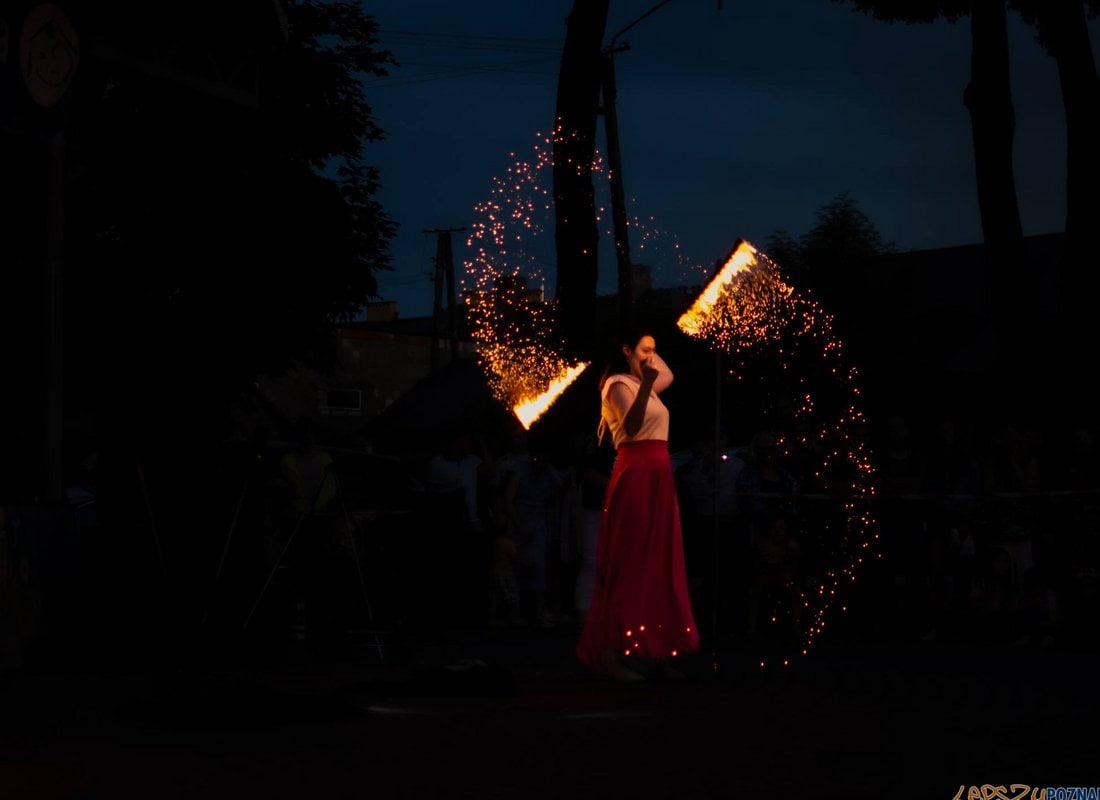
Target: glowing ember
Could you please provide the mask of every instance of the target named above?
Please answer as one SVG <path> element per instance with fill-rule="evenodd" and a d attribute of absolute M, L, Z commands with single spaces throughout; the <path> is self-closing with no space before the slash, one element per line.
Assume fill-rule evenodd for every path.
<path fill-rule="evenodd" d="M 584 362 L 564 369 L 557 377 L 552 380 L 546 391 L 531 399 L 522 401 L 513 408 L 513 412 L 526 429 L 545 412 L 562 393 L 576 380 L 590 363 Z"/>

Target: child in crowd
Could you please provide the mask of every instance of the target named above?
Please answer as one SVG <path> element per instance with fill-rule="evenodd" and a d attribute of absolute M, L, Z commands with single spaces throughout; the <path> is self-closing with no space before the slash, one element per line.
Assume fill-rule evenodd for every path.
<path fill-rule="evenodd" d="M 492 540 L 489 570 L 489 599 L 488 622 L 491 627 L 498 627 L 505 624 L 502 612 L 508 613 L 507 621 L 514 625 L 522 625 L 523 621 L 520 611 L 519 593 L 514 566 L 519 554 L 513 535 L 511 520 L 503 508 L 503 498 L 499 498 L 493 505 L 489 520 L 492 531 Z"/>

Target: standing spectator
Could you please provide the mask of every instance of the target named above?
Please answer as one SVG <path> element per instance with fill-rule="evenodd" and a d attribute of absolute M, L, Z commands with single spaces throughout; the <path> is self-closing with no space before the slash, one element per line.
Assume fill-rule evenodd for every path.
<path fill-rule="evenodd" d="M 481 522 L 479 510 L 480 484 L 482 475 L 488 464 L 488 459 L 475 452 L 474 442 L 472 438 L 461 433 L 453 433 L 445 439 L 439 451 L 427 463 L 424 476 L 426 487 L 429 491 L 444 494 L 453 492 L 460 493 L 465 513 L 463 521 L 469 532 L 480 532 Z"/>
<path fill-rule="evenodd" d="M 800 549 L 795 539 L 790 535 L 788 519 L 780 514 L 771 518 L 754 549 L 752 568 L 750 579 L 747 608 L 747 632 L 751 635 L 756 633 L 759 615 L 759 600 L 768 586 L 775 586 L 783 593 L 788 602 L 792 633 L 796 637 L 801 634 L 802 595 L 799 586 L 797 565 Z"/>
<path fill-rule="evenodd" d="M 604 452 L 597 446 L 583 448 L 576 467 L 577 486 L 580 497 L 580 518 L 577 529 L 577 552 L 578 566 L 574 597 L 574 606 L 582 620 L 590 608 L 597 574 L 596 554 L 600 519 L 611 470 Z"/>
<path fill-rule="evenodd" d="M 991 438 L 991 448 L 983 469 L 985 500 L 984 516 L 987 522 L 986 545 L 1001 548 L 1012 562 L 1012 573 L 1017 580 L 1034 566 L 1033 539 L 1041 520 L 1041 513 L 1039 493 L 1041 482 L 1038 458 L 1029 441 L 1012 426 L 1003 426 L 995 431 Z M 1021 587 L 1018 582 L 1015 588 L 1019 591 Z"/>
<path fill-rule="evenodd" d="M 547 599 L 551 518 L 556 519 L 555 508 L 563 483 L 562 477 L 542 453 L 528 453 L 526 457 L 513 459 L 509 466 L 509 477 L 505 494 L 506 509 L 517 533 L 518 556 L 517 561 L 517 577 L 520 590 L 531 602 L 535 621 L 545 627 L 553 626 L 554 620 L 550 617 Z"/>
<path fill-rule="evenodd" d="M 503 507 L 505 499 L 499 494 L 494 500 L 488 519 L 488 527 L 493 538 L 489 570 L 489 599 L 488 622 L 491 628 L 504 624 L 502 612 L 507 612 L 509 623 L 520 626 L 523 622 L 520 612 L 519 592 L 515 572 L 515 566 L 518 556 L 518 550 L 515 540 L 515 531 L 510 516 Z"/>
<path fill-rule="evenodd" d="M 894 589 L 893 607 L 888 615 L 910 630 L 918 630 L 925 625 L 922 619 L 927 587 L 924 568 L 930 563 L 924 518 L 924 500 L 920 497 L 921 469 L 910 443 L 908 423 L 902 415 L 892 415 L 887 419 L 878 474 L 878 515 L 881 539 Z"/>
<path fill-rule="evenodd" d="M 738 507 L 738 479 L 746 463 L 743 449 L 730 450 L 724 430 L 719 437 L 717 460 L 714 441 L 699 443 L 687 477 L 691 507 L 695 513 L 686 517 L 684 536 L 685 559 L 690 585 L 699 601 L 708 607 L 717 604 L 711 611 L 723 619 L 740 620 L 744 614 L 738 587 L 745 585 L 751 560 L 750 530 L 748 525 L 741 524 Z"/>
<path fill-rule="evenodd" d="M 439 451 L 427 463 L 424 475 L 425 486 L 429 492 L 442 496 L 447 503 L 454 501 L 454 515 L 442 516 L 441 525 L 446 529 L 427 532 L 435 539 L 430 544 L 432 560 L 428 581 L 442 592 L 440 610 L 481 616 L 484 612 L 484 587 L 487 574 L 486 557 L 491 550 L 491 542 L 485 542 L 480 504 L 483 488 L 488 482 L 492 463 L 483 440 L 463 432 L 453 432 L 444 439 Z"/>
<path fill-rule="evenodd" d="M 1060 463 L 1057 468 L 1054 480 L 1059 489 L 1074 491 L 1088 491 L 1100 489 L 1100 461 L 1098 461 L 1092 433 L 1086 428 L 1082 426 L 1074 429 L 1067 435 Z"/>
<path fill-rule="evenodd" d="M 994 547 L 986 551 L 984 562 L 972 591 L 972 612 L 977 634 L 980 640 L 1007 641 L 1014 638 L 1019 597 L 1016 574 L 1010 554 L 1002 548 Z"/>
<path fill-rule="evenodd" d="M 800 487 L 809 486 L 812 482 L 813 474 L 821 462 L 822 451 L 821 443 L 812 421 L 812 415 L 800 411 L 798 400 L 789 391 L 780 391 L 775 398 L 769 419 L 769 428 L 776 442 L 781 462 Z"/>
<path fill-rule="evenodd" d="M 737 479 L 737 503 L 747 527 L 746 539 L 749 547 L 753 549 L 774 515 L 787 509 L 791 498 L 798 488 L 794 477 L 780 464 L 778 446 L 775 438 L 770 432 L 761 431 L 753 436 L 750 446 L 750 461 L 739 471 Z"/>
<path fill-rule="evenodd" d="M 337 508 L 337 479 L 331 455 L 317 449 L 314 424 L 310 418 L 303 418 L 296 426 L 297 448 L 281 458 L 279 468 L 284 495 L 281 531 L 287 548 L 286 558 L 294 572 L 304 605 L 306 636 L 311 645 L 327 652 L 338 646 L 343 633 L 350 621 L 349 614 L 358 607 L 354 599 L 354 550 L 347 545 L 351 532 L 346 529 Z"/>
<path fill-rule="evenodd" d="M 34 639 L 41 631 L 44 614 L 44 598 L 41 590 L 33 585 L 31 578 L 30 559 L 25 554 L 17 557 L 7 553 L 0 553 L 0 677 L 10 670 L 18 670 L 24 667 Z"/>
<path fill-rule="evenodd" d="M 980 468 L 954 421 L 945 415 L 933 423 L 921 472 L 920 491 L 925 512 L 924 561 L 926 567 L 922 622 L 925 640 L 937 639 L 953 618 L 953 614 L 969 602 L 968 591 L 972 578 L 974 542 L 967 523 L 975 508 L 981 483 Z"/>

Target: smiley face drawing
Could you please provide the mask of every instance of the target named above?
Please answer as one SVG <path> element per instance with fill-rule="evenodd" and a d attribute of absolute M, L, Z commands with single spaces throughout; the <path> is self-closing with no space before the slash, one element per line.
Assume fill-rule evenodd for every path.
<path fill-rule="evenodd" d="M 69 87 L 79 62 L 79 47 L 75 31 L 64 11 L 55 4 L 47 3 L 35 7 L 27 16 L 23 26 L 20 44 L 21 67 L 25 84 L 32 99 L 40 106 L 52 107 L 59 101 Z"/>

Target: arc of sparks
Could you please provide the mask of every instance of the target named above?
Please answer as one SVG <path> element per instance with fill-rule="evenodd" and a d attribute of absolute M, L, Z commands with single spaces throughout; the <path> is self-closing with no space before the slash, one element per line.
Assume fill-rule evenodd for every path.
<path fill-rule="evenodd" d="M 508 153 L 513 160 L 503 175 L 491 178 L 489 197 L 474 206 L 475 216 L 466 239 L 467 256 L 464 260 L 463 298 L 467 304 L 467 317 L 478 357 L 494 398 L 513 413 L 528 430 L 588 367 L 566 352 L 556 316 L 557 303 L 544 300 L 544 289 L 531 287 L 545 284 L 538 250 L 532 247 L 536 238 L 545 234 L 546 224 L 541 214 L 552 211 L 553 200 L 549 182 L 555 144 L 580 135 L 563 127 L 560 122 L 549 134 L 539 133 L 530 159 Z M 657 252 L 667 233 L 654 228 L 635 215 L 630 224 L 641 232 L 640 250 L 650 246 Z M 576 164 L 578 171 L 608 178 L 608 171 L 598 151 L 589 165 Z M 676 239 L 671 247 L 681 269 L 689 262 Z M 604 207 L 597 208 L 597 223 L 603 224 Z"/>
<path fill-rule="evenodd" d="M 811 621 L 803 638 L 802 655 L 826 626 L 826 616 L 843 582 L 854 581 L 859 565 L 874 554 L 870 549 L 879 538 L 870 504 L 875 492 L 873 478 L 875 470 L 860 429 L 865 421 L 858 405 L 857 369 L 842 360 L 842 342 L 834 335 L 832 318 L 809 295 L 798 293 L 783 280 L 778 265 L 743 239 L 737 242 L 724 263 L 676 325 L 687 335 L 710 342 L 715 348 L 740 357 L 750 355 L 757 344 L 782 345 L 767 353 L 786 371 L 793 356 L 808 359 L 802 368 L 819 368 L 828 388 L 845 393 L 848 399 L 825 420 L 816 406 L 812 387 L 799 378 L 802 397 L 797 416 L 823 422 L 815 438 L 820 449 L 814 475 L 820 477 L 839 466 L 855 468 L 855 475 L 848 478 L 851 494 L 845 504 L 842 538 L 838 541 L 840 562 L 824 573 L 833 585 L 819 585 L 819 597 L 802 596 Z M 841 480 L 841 474 L 832 473 L 832 480 Z M 830 436 L 843 443 L 829 443 Z M 820 353 L 808 349 L 822 347 Z"/>
<path fill-rule="evenodd" d="M 535 396 L 520 400 L 513 408 L 513 412 L 519 420 L 525 429 L 529 429 L 532 424 L 547 411 L 564 392 L 584 371 L 591 362 L 581 362 L 571 366 L 567 366 L 554 378 L 550 382 L 546 390 Z"/>
<path fill-rule="evenodd" d="M 757 250 L 745 240 L 739 240 L 721 268 L 696 299 L 690 308 L 682 314 L 677 323 L 678 327 L 689 336 L 698 337 L 702 335 L 705 323 L 728 284 L 740 273 L 751 271 L 757 264 Z"/>

